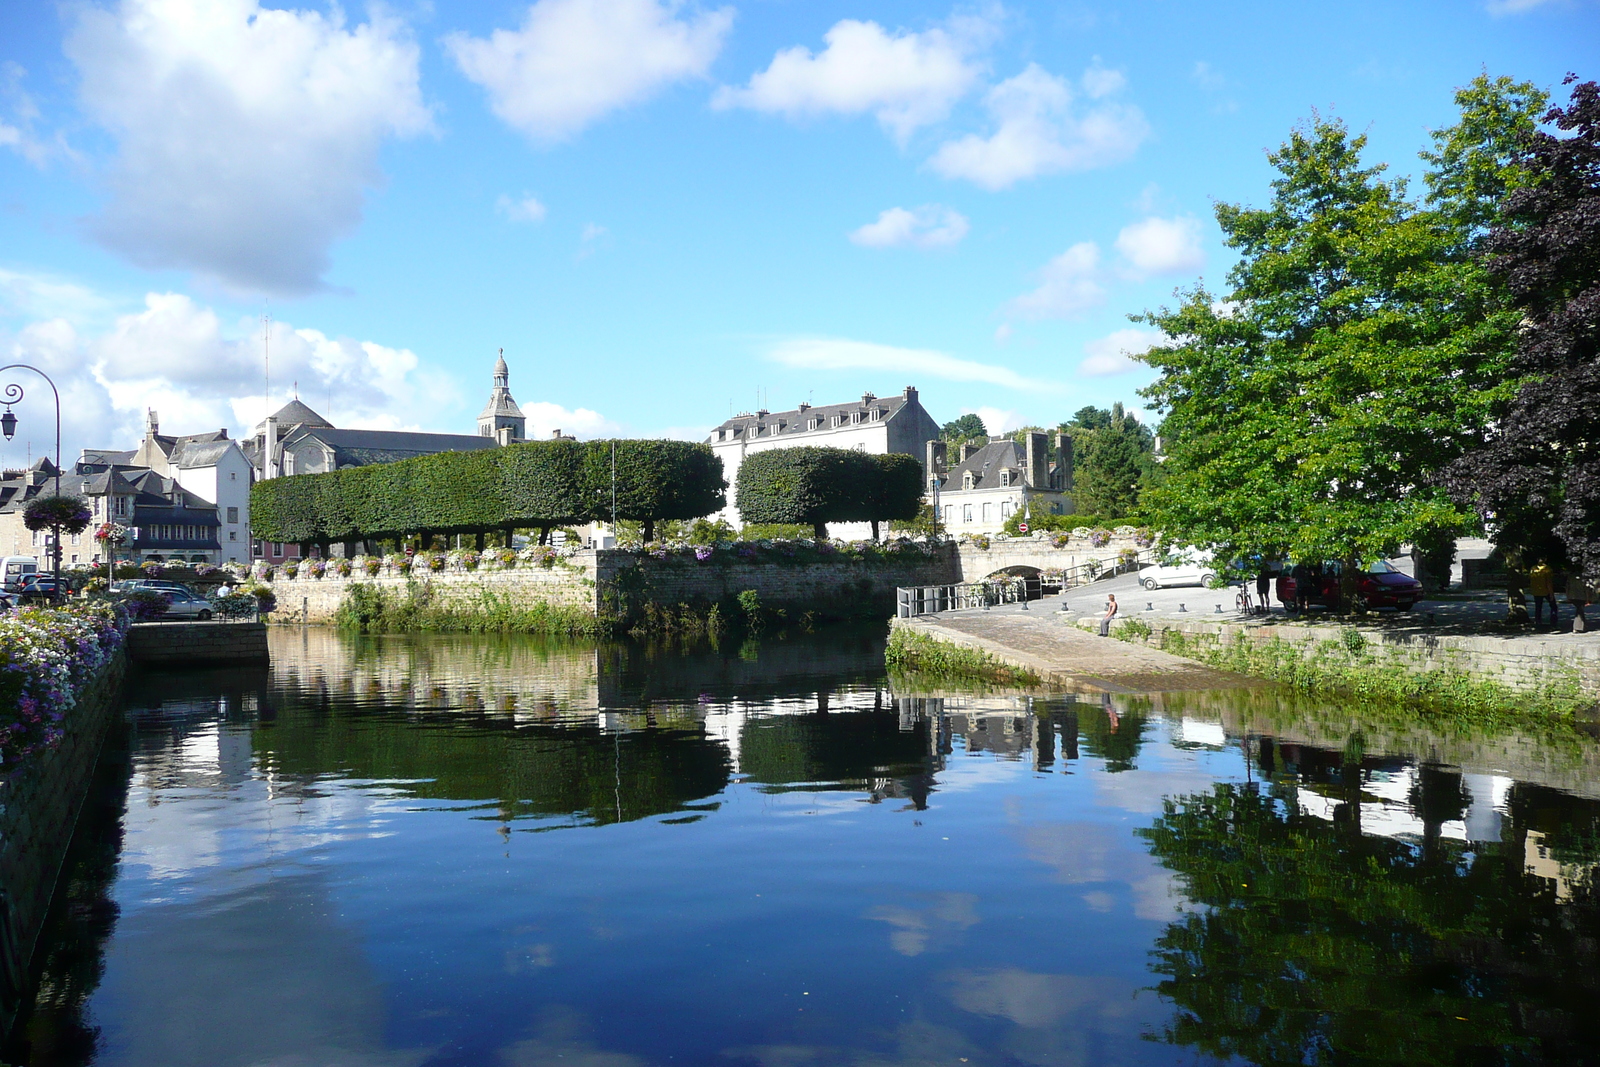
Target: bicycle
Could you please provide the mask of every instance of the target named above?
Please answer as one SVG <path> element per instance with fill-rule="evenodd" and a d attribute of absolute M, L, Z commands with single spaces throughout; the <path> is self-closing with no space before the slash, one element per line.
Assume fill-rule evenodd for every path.
<path fill-rule="evenodd" d="M 1242 615 L 1254 615 L 1254 606 L 1252 597 L 1248 585 L 1241 584 L 1239 593 L 1236 598 L 1236 608 Z"/>

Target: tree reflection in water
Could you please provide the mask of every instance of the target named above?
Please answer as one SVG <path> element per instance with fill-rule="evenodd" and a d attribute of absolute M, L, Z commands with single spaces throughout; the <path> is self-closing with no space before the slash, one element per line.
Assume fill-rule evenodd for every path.
<path fill-rule="evenodd" d="M 1164 978 L 1156 988 L 1178 1008 L 1165 1040 L 1257 1064 L 1590 1062 L 1600 1045 L 1600 906 L 1594 875 L 1600 856 L 1600 804 L 1522 783 L 1511 787 L 1498 842 L 1456 840 L 1440 832 L 1465 809 L 1460 775 L 1442 767 L 1420 767 L 1408 800 L 1424 831 L 1399 837 L 1362 831 L 1374 762 L 1342 754 L 1262 742 L 1263 783 L 1218 783 L 1211 791 L 1168 800 L 1154 826 L 1138 831 L 1156 858 L 1176 874 L 1193 907 L 1158 938 L 1151 967 Z"/>

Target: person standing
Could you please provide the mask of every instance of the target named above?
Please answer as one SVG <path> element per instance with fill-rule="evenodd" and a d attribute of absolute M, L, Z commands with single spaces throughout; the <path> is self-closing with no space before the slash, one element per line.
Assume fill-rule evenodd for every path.
<path fill-rule="evenodd" d="M 1262 613 L 1270 613 L 1270 594 L 1272 583 L 1272 565 L 1263 559 L 1256 581 L 1257 599 Z"/>
<path fill-rule="evenodd" d="M 1108 600 L 1105 613 L 1102 618 L 1099 629 L 1099 636 L 1108 637 L 1111 623 L 1118 612 L 1118 606 L 1114 594 L 1108 594 Z"/>
<path fill-rule="evenodd" d="M 1304 612 L 1308 609 L 1313 575 L 1313 570 L 1309 565 L 1303 562 L 1297 562 L 1291 570 L 1291 577 L 1295 586 L 1294 607 L 1297 612 Z"/>
<path fill-rule="evenodd" d="M 1571 632 L 1578 633 L 1587 631 L 1587 623 L 1585 608 L 1591 597 L 1591 590 L 1579 570 L 1574 570 L 1569 574 L 1565 590 L 1568 601 L 1575 613 Z"/>
<path fill-rule="evenodd" d="M 1547 561 L 1541 558 L 1529 574 L 1529 590 L 1534 598 L 1535 626 L 1541 625 L 1544 608 L 1547 602 L 1552 616 L 1551 625 L 1553 629 L 1559 622 L 1559 617 L 1555 592 L 1555 574 Z"/>

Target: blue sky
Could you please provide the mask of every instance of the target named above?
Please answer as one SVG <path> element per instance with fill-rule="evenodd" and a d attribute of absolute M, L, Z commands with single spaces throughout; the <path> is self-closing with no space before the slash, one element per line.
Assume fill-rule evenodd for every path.
<path fill-rule="evenodd" d="M 273 407 L 294 389 L 337 424 L 471 432 L 501 346 L 533 432 L 697 436 L 736 410 L 835 401 L 915 384 L 937 420 L 977 410 L 992 428 L 1057 421 L 1087 403 L 1132 402 L 1150 373 L 1125 355 L 1147 341 L 1125 317 L 1202 278 L 1216 287 L 1230 261 L 1210 216 L 1214 201 L 1263 202 L 1270 178 L 1264 155 L 1316 109 L 1370 135 L 1370 157 L 1411 174 L 1430 130 L 1452 122 L 1452 91 L 1484 69 L 1559 90 L 1566 71 L 1593 78 L 1600 8 L 1593 0 L 1464 0 L 1454 3 L 1003 4 L 942 6 L 891 2 L 598 0 L 276 7 L 243 0 L 104 0 L 55 6 L 7 0 L 0 16 L 0 348 L 55 375 L 67 399 L 64 447 L 132 445 L 150 405 L 167 433 L 249 428 L 265 413 L 261 315 L 270 313 Z M 45 448 L 48 410 L 29 395 L 19 438 L 0 453 L 8 467 Z"/>

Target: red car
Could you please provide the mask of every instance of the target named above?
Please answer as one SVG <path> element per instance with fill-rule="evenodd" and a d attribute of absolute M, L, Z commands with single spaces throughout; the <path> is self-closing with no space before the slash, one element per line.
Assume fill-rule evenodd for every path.
<path fill-rule="evenodd" d="M 1359 605 L 1368 608 L 1393 607 L 1400 611 L 1409 611 L 1421 597 L 1423 588 L 1420 582 L 1398 570 L 1386 561 L 1380 560 L 1369 565 L 1359 574 L 1356 596 Z M 1317 568 L 1314 579 L 1315 585 L 1308 598 L 1310 603 L 1330 607 L 1339 603 L 1341 593 L 1340 584 L 1342 564 L 1328 561 Z M 1277 596 L 1281 603 L 1292 604 L 1296 600 L 1297 582 L 1287 571 L 1277 579 Z"/>

